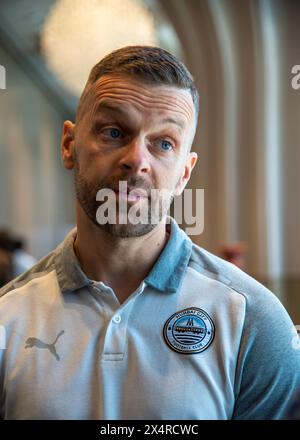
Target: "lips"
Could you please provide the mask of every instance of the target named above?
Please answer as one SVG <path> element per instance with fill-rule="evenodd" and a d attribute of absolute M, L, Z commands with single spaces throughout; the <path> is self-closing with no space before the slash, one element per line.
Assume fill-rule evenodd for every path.
<path fill-rule="evenodd" d="M 148 197 L 147 190 L 140 188 L 130 188 L 129 186 L 127 193 L 131 195 L 141 197 L 139 198 L 144 198 Z"/>
<path fill-rule="evenodd" d="M 129 194 L 133 196 L 137 196 L 145 198 L 148 197 L 148 192 L 146 189 L 140 188 L 135 188 L 127 186 L 127 191 L 121 191 L 120 192 L 119 187 L 112 188 L 115 193 Z"/>
<path fill-rule="evenodd" d="M 119 191 L 119 189 L 114 189 L 114 191 L 119 199 L 125 200 L 128 202 L 136 202 L 142 199 L 144 199 L 148 198 L 148 195 L 146 190 L 145 189 L 137 188 L 133 188 L 127 187 L 127 192 L 123 191 Z"/>

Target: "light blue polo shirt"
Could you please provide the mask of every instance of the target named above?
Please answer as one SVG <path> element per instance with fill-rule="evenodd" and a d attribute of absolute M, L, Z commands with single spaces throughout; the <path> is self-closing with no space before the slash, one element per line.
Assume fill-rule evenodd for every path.
<path fill-rule="evenodd" d="M 150 273 L 121 306 L 111 287 L 88 279 L 81 269 L 74 253 L 73 246 L 76 230 L 71 231 L 62 244 L 28 271 L 0 290 L 0 324 L 6 333 L 6 348 L 0 349 L 0 416 L 4 419 L 195 419 L 277 419 L 283 416 L 291 396 L 300 385 L 300 354 L 293 344 L 293 325 L 283 306 L 271 292 L 237 268 L 195 245 L 171 218 L 169 240 Z"/>

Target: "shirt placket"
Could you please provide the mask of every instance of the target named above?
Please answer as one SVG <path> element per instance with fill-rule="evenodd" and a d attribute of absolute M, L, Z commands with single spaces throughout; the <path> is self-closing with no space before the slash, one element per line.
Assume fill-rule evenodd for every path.
<path fill-rule="evenodd" d="M 145 287 L 145 283 L 143 281 L 136 291 L 132 293 L 128 299 L 121 306 L 119 303 L 113 289 L 102 282 L 94 283 L 94 288 L 98 290 L 99 294 L 102 294 L 102 300 L 105 304 L 106 314 L 106 324 L 103 348 L 101 355 L 101 360 L 105 362 L 110 361 L 122 361 L 125 357 L 127 337 L 127 329 L 130 315 L 136 299 L 143 291 Z"/>

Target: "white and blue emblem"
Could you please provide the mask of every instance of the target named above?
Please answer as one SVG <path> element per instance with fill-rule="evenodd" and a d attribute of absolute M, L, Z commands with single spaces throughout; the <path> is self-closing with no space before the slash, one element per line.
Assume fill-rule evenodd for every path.
<path fill-rule="evenodd" d="M 199 353 L 207 349 L 214 339 L 215 329 L 214 323 L 208 314 L 202 309 L 194 307 L 190 307 L 175 313 L 165 323 L 163 332 L 165 340 L 170 348 L 177 352 L 187 354 Z"/>

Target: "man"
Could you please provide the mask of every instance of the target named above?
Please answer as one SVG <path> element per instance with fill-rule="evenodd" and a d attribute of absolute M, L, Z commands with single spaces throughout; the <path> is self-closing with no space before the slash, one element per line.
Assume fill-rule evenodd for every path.
<path fill-rule="evenodd" d="M 0 307 L 0 322 L 6 329 L 7 348 L 1 351 L 0 415 L 6 419 L 274 419 L 282 417 L 292 393 L 300 384 L 300 354 L 292 346 L 292 323 L 285 310 L 273 294 L 237 268 L 195 245 L 166 212 L 174 196 L 182 194 L 197 160 L 197 154 L 190 151 L 196 128 L 198 109 L 198 95 L 191 74 L 174 56 L 159 48 L 133 46 L 115 51 L 94 66 L 82 95 L 76 117 L 76 124 L 65 121 L 62 139 L 62 156 L 65 167 L 75 171 L 77 226 L 59 247 L 27 272 L 1 290 Z M 116 221 L 104 222 L 103 206 L 112 207 L 116 200 Z M 146 213 L 147 222 L 135 222 L 132 210 L 144 212 L 151 201 L 151 216 Z"/>

